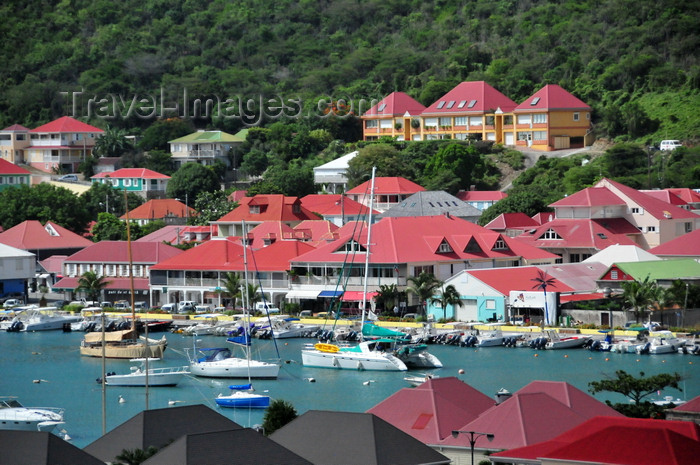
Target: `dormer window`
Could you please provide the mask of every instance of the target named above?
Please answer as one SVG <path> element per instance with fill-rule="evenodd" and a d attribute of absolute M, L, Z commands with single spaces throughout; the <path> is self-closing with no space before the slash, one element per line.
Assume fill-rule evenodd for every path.
<path fill-rule="evenodd" d="M 348 253 L 361 252 L 366 252 L 366 248 L 356 241 L 355 240 L 351 240 L 342 245 L 336 252 Z"/>
<path fill-rule="evenodd" d="M 466 103 L 466 100 L 462 100 L 458 105 L 458 109 L 459 107 L 460 109 L 464 107 Z"/>
<path fill-rule="evenodd" d="M 474 254 L 481 253 L 482 249 L 474 238 L 471 238 L 468 243 L 464 250 L 465 253 Z"/>
<path fill-rule="evenodd" d="M 438 248 L 437 253 L 451 253 L 454 251 L 453 250 L 449 243 L 445 240 L 443 240 L 440 244 Z"/>
<path fill-rule="evenodd" d="M 506 249 L 508 248 L 506 243 L 503 238 L 499 238 L 495 243 L 493 249 L 494 250 L 501 250 Z"/>
<path fill-rule="evenodd" d="M 383 104 L 380 104 L 377 110 L 378 112 L 382 112 L 385 108 L 386 107 L 386 103 L 381 103 Z"/>
<path fill-rule="evenodd" d="M 477 101 L 478 100 L 471 100 L 468 105 L 468 108 L 472 108 L 476 105 Z"/>
<path fill-rule="evenodd" d="M 454 106 L 455 102 L 456 101 L 449 101 L 449 103 L 448 103 L 446 108 L 449 109 L 450 109 Z"/>
<path fill-rule="evenodd" d="M 252 214 L 259 214 L 261 213 L 261 209 L 259 205 L 250 205 L 249 208 L 249 213 Z"/>
<path fill-rule="evenodd" d="M 300 213 L 301 211 L 301 205 L 297 203 L 292 205 L 292 212 L 295 213 Z"/>
<path fill-rule="evenodd" d="M 537 105 L 540 100 L 540 97 L 536 97 L 531 101 L 530 105 L 535 106 L 533 105 Z"/>
<path fill-rule="evenodd" d="M 551 240 L 561 240 L 562 238 L 557 232 L 550 228 L 542 235 L 540 239 Z"/>

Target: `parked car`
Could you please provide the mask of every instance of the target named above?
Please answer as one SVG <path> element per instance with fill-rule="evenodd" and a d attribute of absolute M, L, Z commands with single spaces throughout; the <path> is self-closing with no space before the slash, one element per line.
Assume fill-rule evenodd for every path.
<path fill-rule="evenodd" d="M 313 316 L 311 310 L 304 310 L 299 313 L 299 317 L 302 318 L 308 318 Z"/>
<path fill-rule="evenodd" d="M 212 313 L 212 309 L 209 305 L 203 304 L 199 304 L 201 305 L 196 305 L 194 308 L 195 313 L 199 314 Z"/>
<path fill-rule="evenodd" d="M 23 301 L 20 299 L 8 299 L 4 302 L 3 307 L 6 308 L 11 308 L 23 305 Z"/>
<path fill-rule="evenodd" d="M 119 300 L 121 301 L 116 301 L 113 306 L 114 310 L 129 310 L 130 308 L 128 301 L 124 300 Z"/>
<path fill-rule="evenodd" d="M 671 151 L 683 146 L 681 142 L 678 140 L 662 140 L 660 144 L 660 150 L 663 151 Z"/>
<path fill-rule="evenodd" d="M 134 308 L 137 310 L 145 310 L 149 308 L 148 305 L 148 303 L 144 301 L 138 301 L 134 303 Z"/>
<path fill-rule="evenodd" d="M 255 305 L 255 311 L 257 312 L 268 313 L 268 314 L 275 313 L 279 313 L 280 311 L 281 310 L 270 303 L 262 302 L 257 302 Z"/>
<path fill-rule="evenodd" d="M 67 174 L 59 177 L 57 180 L 63 182 L 77 182 L 79 177 L 75 174 Z"/>
<path fill-rule="evenodd" d="M 177 308 L 177 304 L 175 303 L 165 303 L 161 308 L 161 310 L 169 313 L 173 313 Z"/>

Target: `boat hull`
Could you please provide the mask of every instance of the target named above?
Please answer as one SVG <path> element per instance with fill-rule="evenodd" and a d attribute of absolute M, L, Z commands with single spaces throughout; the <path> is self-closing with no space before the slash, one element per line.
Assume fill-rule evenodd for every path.
<path fill-rule="evenodd" d="M 183 378 L 189 374 L 187 367 L 169 367 L 165 368 L 148 369 L 148 387 L 169 386 L 176 386 Z M 146 371 L 138 370 L 131 373 L 123 375 L 108 375 L 105 379 L 105 383 L 110 386 L 130 386 L 141 387 L 146 386 Z"/>
<path fill-rule="evenodd" d="M 250 363 L 247 359 L 231 357 L 221 360 L 206 362 L 194 361 L 190 363 L 190 371 L 194 376 L 217 378 L 241 378 L 268 379 L 274 379 L 278 377 L 279 369 L 279 365 L 276 364 L 250 360 Z"/>
<path fill-rule="evenodd" d="M 321 351 L 313 349 L 302 350 L 302 362 L 304 366 L 312 367 L 354 370 L 381 371 L 406 371 L 407 367 L 405 363 L 392 355 L 388 354 L 376 354 L 355 353 L 339 351 L 334 353 Z"/>
<path fill-rule="evenodd" d="M 105 345 L 104 354 L 105 358 L 122 359 L 128 359 L 139 358 L 147 356 L 150 358 L 162 358 L 166 347 L 165 342 L 155 344 L 151 344 L 147 347 L 140 343 L 126 344 L 112 344 L 108 343 Z M 80 350 L 81 355 L 93 357 L 103 357 L 103 350 L 101 344 L 81 345 Z"/>
<path fill-rule="evenodd" d="M 551 341 L 546 344 L 545 348 L 549 350 L 567 349 L 574 348 L 578 348 L 583 346 L 590 338 L 586 337 L 579 337 L 577 338 L 568 338 L 555 341 Z"/>
<path fill-rule="evenodd" d="M 242 392 L 236 392 L 227 396 L 220 396 L 215 399 L 216 404 L 221 407 L 230 408 L 267 408 L 270 403 L 270 397 L 268 396 Z"/>

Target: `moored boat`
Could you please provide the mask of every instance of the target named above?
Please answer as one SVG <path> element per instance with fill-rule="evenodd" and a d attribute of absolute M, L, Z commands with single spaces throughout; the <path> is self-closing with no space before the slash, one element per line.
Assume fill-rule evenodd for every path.
<path fill-rule="evenodd" d="M 265 408 L 269 406 L 270 402 L 270 396 L 252 393 L 252 384 L 246 384 L 244 385 L 232 385 L 228 387 L 233 391 L 230 395 L 225 396 L 220 394 L 215 400 L 216 404 L 222 407 L 231 408 Z"/>
<path fill-rule="evenodd" d="M 223 378 L 245 378 L 266 379 L 273 379 L 278 377 L 279 369 L 279 365 L 275 363 L 271 363 L 258 360 L 250 360 L 246 358 L 233 357 L 230 348 L 205 348 L 199 350 L 203 356 L 198 358 L 195 352 L 187 351 L 190 364 L 190 370 L 193 375 L 202 377 Z"/>
<path fill-rule="evenodd" d="M 131 372 L 127 374 L 107 374 L 105 377 L 105 383 L 110 386 L 137 386 L 142 387 L 148 385 L 149 387 L 166 386 L 175 386 L 189 374 L 188 367 L 184 366 L 174 367 L 170 367 L 150 368 L 146 371 L 145 365 L 131 367 Z M 97 380 L 101 383 L 101 378 Z"/>
<path fill-rule="evenodd" d="M 133 330 L 119 330 L 121 331 L 87 333 L 80 346 L 80 352 L 82 356 L 102 357 L 104 352 L 105 358 L 129 359 L 142 357 L 157 358 L 162 358 L 167 345 L 167 341 L 164 335 L 160 340 L 141 338 L 135 339 Z"/>
<path fill-rule="evenodd" d="M 0 397 L 0 429 L 12 430 L 37 431 L 51 432 L 58 425 L 64 423 L 63 416 L 63 409 L 50 407 L 25 407 L 14 397 Z"/>
<path fill-rule="evenodd" d="M 392 353 L 393 341 L 385 339 L 364 341 L 355 346 L 349 347 L 341 347 L 335 344 L 319 343 L 308 346 L 302 350 L 302 362 L 304 366 L 311 367 L 379 371 L 404 371 L 408 369 L 405 363 Z"/>

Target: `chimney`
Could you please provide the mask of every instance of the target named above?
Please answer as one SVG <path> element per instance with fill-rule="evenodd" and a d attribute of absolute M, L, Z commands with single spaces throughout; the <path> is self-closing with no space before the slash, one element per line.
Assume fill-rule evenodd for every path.
<path fill-rule="evenodd" d="M 513 396 L 512 395 L 509 391 L 504 388 L 501 388 L 495 395 L 494 397 L 497 405 L 501 404 L 503 402 L 509 398 Z"/>

